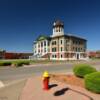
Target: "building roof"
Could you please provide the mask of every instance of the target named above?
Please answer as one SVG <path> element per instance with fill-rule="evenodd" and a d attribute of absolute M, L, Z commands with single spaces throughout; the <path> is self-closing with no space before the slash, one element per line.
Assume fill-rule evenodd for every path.
<path fill-rule="evenodd" d="M 49 39 L 51 38 L 45 35 L 40 35 L 37 39 L 36 41 L 41 41 L 42 40 Z"/>
<path fill-rule="evenodd" d="M 64 25 L 62 21 L 60 20 L 56 20 L 53 25 L 53 27 L 60 26 L 62 26 L 63 28 Z"/>
<path fill-rule="evenodd" d="M 67 33 L 69 34 L 61 35 L 60 35 L 53 37 L 52 38 L 65 37 L 70 37 L 80 39 L 87 41 L 85 38 L 71 34 Z"/>
<path fill-rule="evenodd" d="M 75 35 L 68 33 L 67 32 L 67 36 L 77 38 L 85 40 L 87 40 L 83 37 L 82 37 Z"/>

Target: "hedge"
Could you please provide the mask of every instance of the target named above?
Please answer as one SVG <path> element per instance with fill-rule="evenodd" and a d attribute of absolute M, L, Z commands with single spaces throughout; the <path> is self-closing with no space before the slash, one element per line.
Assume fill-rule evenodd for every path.
<path fill-rule="evenodd" d="M 0 66 L 10 66 L 11 64 L 11 62 L 9 61 L 0 61 Z"/>
<path fill-rule="evenodd" d="M 11 66 L 12 65 L 18 67 L 16 66 L 29 65 L 30 63 L 30 61 L 26 60 L 13 60 L 15 61 L 12 60 L 10 61 L 0 61 L 0 66 Z"/>
<path fill-rule="evenodd" d="M 100 72 L 96 72 L 89 74 L 85 76 L 85 87 L 89 90 L 96 93 L 100 93 Z"/>
<path fill-rule="evenodd" d="M 21 60 L 23 61 L 20 60 L 18 61 L 13 61 L 12 64 L 17 67 L 19 67 L 23 65 L 29 65 L 30 63 L 30 61 L 25 61 Z"/>
<path fill-rule="evenodd" d="M 77 76 L 82 78 L 87 74 L 91 73 L 96 72 L 96 70 L 93 66 L 92 68 L 91 65 L 85 64 L 78 64 L 77 66 L 76 64 L 73 70 L 74 74 Z"/>

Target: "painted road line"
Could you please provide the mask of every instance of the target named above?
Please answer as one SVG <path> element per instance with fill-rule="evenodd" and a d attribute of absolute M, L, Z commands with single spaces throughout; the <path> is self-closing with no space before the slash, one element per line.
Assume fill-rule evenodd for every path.
<path fill-rule="evenodd" d="M 0 83 L 0 88 L 4 87 L 5 86 L 1 80 Z"/>
<path fill-rule="evenodd" d="M 5 87 L 13 85 L 21 82 L 25 80 L 27 80 L 27 78 L 25 78 L 23 79 L 13 80 L 13 81 L 6 84 L 5 83 Z"/>

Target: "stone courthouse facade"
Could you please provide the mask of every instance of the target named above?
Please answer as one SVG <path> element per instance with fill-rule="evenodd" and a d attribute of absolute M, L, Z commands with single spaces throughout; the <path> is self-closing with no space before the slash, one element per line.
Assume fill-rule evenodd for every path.
<path fill-rule="evenodd" d="M 49 37 L 42 35 L 37 38 L 36 41 L 34 41 L 33 49 L 34 53 L 33 57 L 36 58 L 46 58 L 52 60 L 85 60 L 87 59 L 87 55 L 86 51 L 87 47 L 87 40 L 83 38 L 76 36 L 67 33 L 65 36 L 64 31 L 64 25 L 62 21 L 58 20 L 54 22 L 53 27 L 53 32 L 51 36 Z"/>

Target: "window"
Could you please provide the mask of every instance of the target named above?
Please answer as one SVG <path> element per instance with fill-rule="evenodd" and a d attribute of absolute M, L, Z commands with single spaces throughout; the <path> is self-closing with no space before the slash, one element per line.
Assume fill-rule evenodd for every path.
<path fill-rule="evenodd" d="M 52 58 L 56 58 L 56 55 L 52 55 Z"/>
<path fill-rule="evenodd" d="M 40 44 L 37 46 L 40 47 Z"/>
<path fill-rule="evenodd" d="M 61 52 L 63 50 L 62 46 L 61 48 Z"/>
<path fill-rule="evenodd" d="M 80 48 L 78 48 L 78 52 L 80 52 Z"/>
<path fill-rule="evenodd" d="M 52 58 L 54 58 L 54 55 L 52 55 Z"/>
<path fill-rule="evenodd" d="M 68 51 L 68 48 L 66 46 L 66 51 Z"/>
<path fill-rule="evenodd" d="M 76 50 L 77 52 L 77 48 L 76 46 Z"/>
<path fill-rule="evenodd" d="M 36 48 L 36 45 L 34 45 L 34 48 Z"/>
<path fill-rule="evenodd" d="M 50 48 L 48 48 L 48 52 L 50 52 Z"/>
<path fill-rule="evenodd" d="M 43 42 L 41 42 L 41 47 L 43 47 Z"/>
<path fill-rule="evenodd" d="M 62 45 L 62 41 L 61 39 L 61 43 Z"/>
<path fill-rule="evenodd" d="M 55 40 L 55 44 L 56 46 L 56 42 Z"/>
<path fill-rule="evenodd" d="M 56 29 L 56 32 L 58 32 L 58 29 Z"/>
<path fill-rule="evenodd" d="M 73 46 L 73 52 L 75 48 Z"/>
<path fill-rule="evenodd" d="M 62 55 L 61 53 L 61 57 L 62 59 Z"/>
<path fill-rule="evenodd" d="M 50 42 L 48 42 L 48 47 L 50 44 Z"/>
<path fill-rule="evenodd" d="M 41 54 L 43 50 L 41 48 Z"/>
<path fill-rule="evenodd" d="M 77 45 L 77 40 L 76 43 Z"/>
<path fill-rule="evenodd" d="M 56 48 L 52 48 L 52 52 L 56 52 Z"/>
<path fill-rule="evenodd" d="M 69 40 L 66 40 L 66 44 L 68 41 Z"/>
<path fill-rule="evenodd" d="M 79 46 L 81 44 L 79 40 Z"/>
<path fill-rule="evenodd" d="M 46 41 L 44 41 L 44 46 L 46 46 Z"/>
<path fill-rule="evenodd" d="M 46 52 L 46 48 L 44 48 L 44 52 Z"/>
<path fill-rule="evenodd" d="M 54 41 L 53 40 L 52 45 L 56 45 L 56 41 Z"/>
<path fill-rule="evenodd" d="M 60 29 L 59 27 L 59 31 L 60 33 Z"/>
<path fill-rule="evenodd" d="M 74 39 L 73 41 L 73 45 L 75 43 Z"/>

